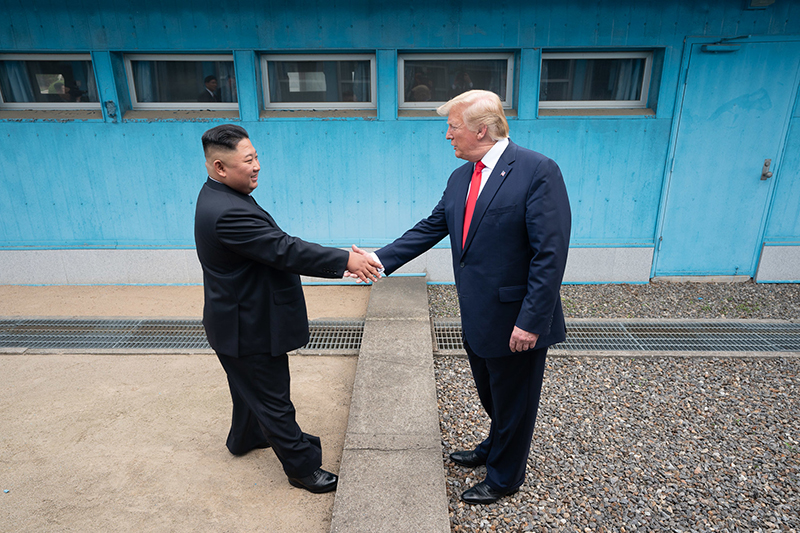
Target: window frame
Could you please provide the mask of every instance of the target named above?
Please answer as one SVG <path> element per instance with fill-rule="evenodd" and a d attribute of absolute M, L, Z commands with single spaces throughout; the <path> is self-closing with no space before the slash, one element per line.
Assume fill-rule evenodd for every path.
<path fill-rule="evenodd" d="M 541 57 L 539 87 L 541 91 L 543 65 L 544 61 L 550 59 L 571 59 L 575 60 L 582 59 L 645 59 L 641 91 L 638 100 L 550 100 L 544 101 L 539 98 L 539 109 L 554 109 L 559 110 L 582 109 L 647 109 L 653 65 L 654 51 L 649 51 L 620 51 L 598 52 L 542 52 Z"/>
<path fill-rule="evenodd" d="M 101 110 L 101 102 L 6 102 L 2 94 L 2 89 L 0 86 L 0 110 L 52 110 L 56 111 L 71 110 Z M 92 61 L 90 53 L 20 54 L 17 53 L 13 54 L 0 54 L 0 61 L 88 61 L 91 67 L 91 74 L 94 78 L 95 84 L 99 90 L 99 86 Z"/>
<path fill-rule="evenodd" d="M 138 102 L 133 75 L 132 61 L 168 61 L 183 62 L 190 61 L 197 62 L 208 61 L 233 63 L 235 75 L 236 66 L 233 54 L 192 54 L 148 53 L 144 54 L 135 53 L 124 55 L 124 64 L 132 110 L 234 110 L 238 111 L 240 102 Z"/>
<path fill-rule="evenodd" d="M 268 111 L 285 110 L 323 111 L 346 110 L 377 110 L 377 77 L 376 54 L 372 53 L 345 54 L 341 53 L 325 54 L 293 54 L 267 53 L 260 56 L 262 87 L 263 109 Z M 369 60 L 370 64 L 370 102 L 270 102 L 270 86 L 268 61 L 304 61 L 308 62 L 331 61 L 362 61 Z"/>
<path fill-rule="evenodd" d="M 437 109 L 447 101 L 411 102 L 405 102 L 405 60 L 492 60 L 505 59 L 507 64 L 506 71 L 506 98 L 501 100 L 504 109 L 513 109 L 515 76 L 515 62 L 516 54 L 512 52 L 438 53 L 421 53 L 410 52 L 406 53 L 398 53 L 397 59 L 398 93 L 398 108 L 402 110 L 418 110 Z"/>

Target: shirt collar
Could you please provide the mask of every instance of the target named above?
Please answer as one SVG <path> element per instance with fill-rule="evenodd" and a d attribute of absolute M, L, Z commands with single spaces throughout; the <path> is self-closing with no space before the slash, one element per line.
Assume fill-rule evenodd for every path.
<path fill-rule="evenodd" d="M 491 170 L 496 166 L 500 157 L 507 147 L 509 143 L 509 138 L 503 138 L 495 143 L 489 151 L 485 154 L 481 160 L 485 166 Z"/>

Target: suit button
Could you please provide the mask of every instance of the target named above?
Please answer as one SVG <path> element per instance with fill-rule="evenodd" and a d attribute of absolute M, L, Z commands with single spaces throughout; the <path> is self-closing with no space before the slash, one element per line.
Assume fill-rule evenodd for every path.
<path fill-rule="evenodd" d="M 460 265 L 460 267 L 463 267 L 461 268 L 465 267 L 465 263 L 463 262 L 461 262 Z"/>

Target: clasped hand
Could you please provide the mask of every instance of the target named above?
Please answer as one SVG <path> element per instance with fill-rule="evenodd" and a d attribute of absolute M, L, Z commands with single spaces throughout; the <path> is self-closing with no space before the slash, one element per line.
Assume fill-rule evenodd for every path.
<path fill-rule="evenodd" d="M 380 270 L 384 267 L 372 258 L 369 253 L 352 244 L 352 250 L 348 253 L 350 254 L 347 265 L 347 269 L 344 274 L 344 277 L 348 277 L 355 278 L 357 283 L 362 282 L 366 282 L 377 281 L 381 276 Z"/>

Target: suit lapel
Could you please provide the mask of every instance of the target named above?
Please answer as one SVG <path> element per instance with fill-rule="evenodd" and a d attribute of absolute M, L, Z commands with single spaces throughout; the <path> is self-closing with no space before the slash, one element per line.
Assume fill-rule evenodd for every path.
<path fill-rule="evenodd" d="M 476 231 L 486 211 L 492 200 L 503 183 L 506 180 L 513 169 L 512 165 L 515 159 L 516 145 L 510 142 L 508 146 L 501 156 L 477 199 L 465 245 L 461 253 L 463 255 L 470 245 Z M 463 227 L 463 218 L 464 208 L 462 205 L 461 214 L 461 224 Z M 466 197 L 466 189 L 464 193 Z"/>

